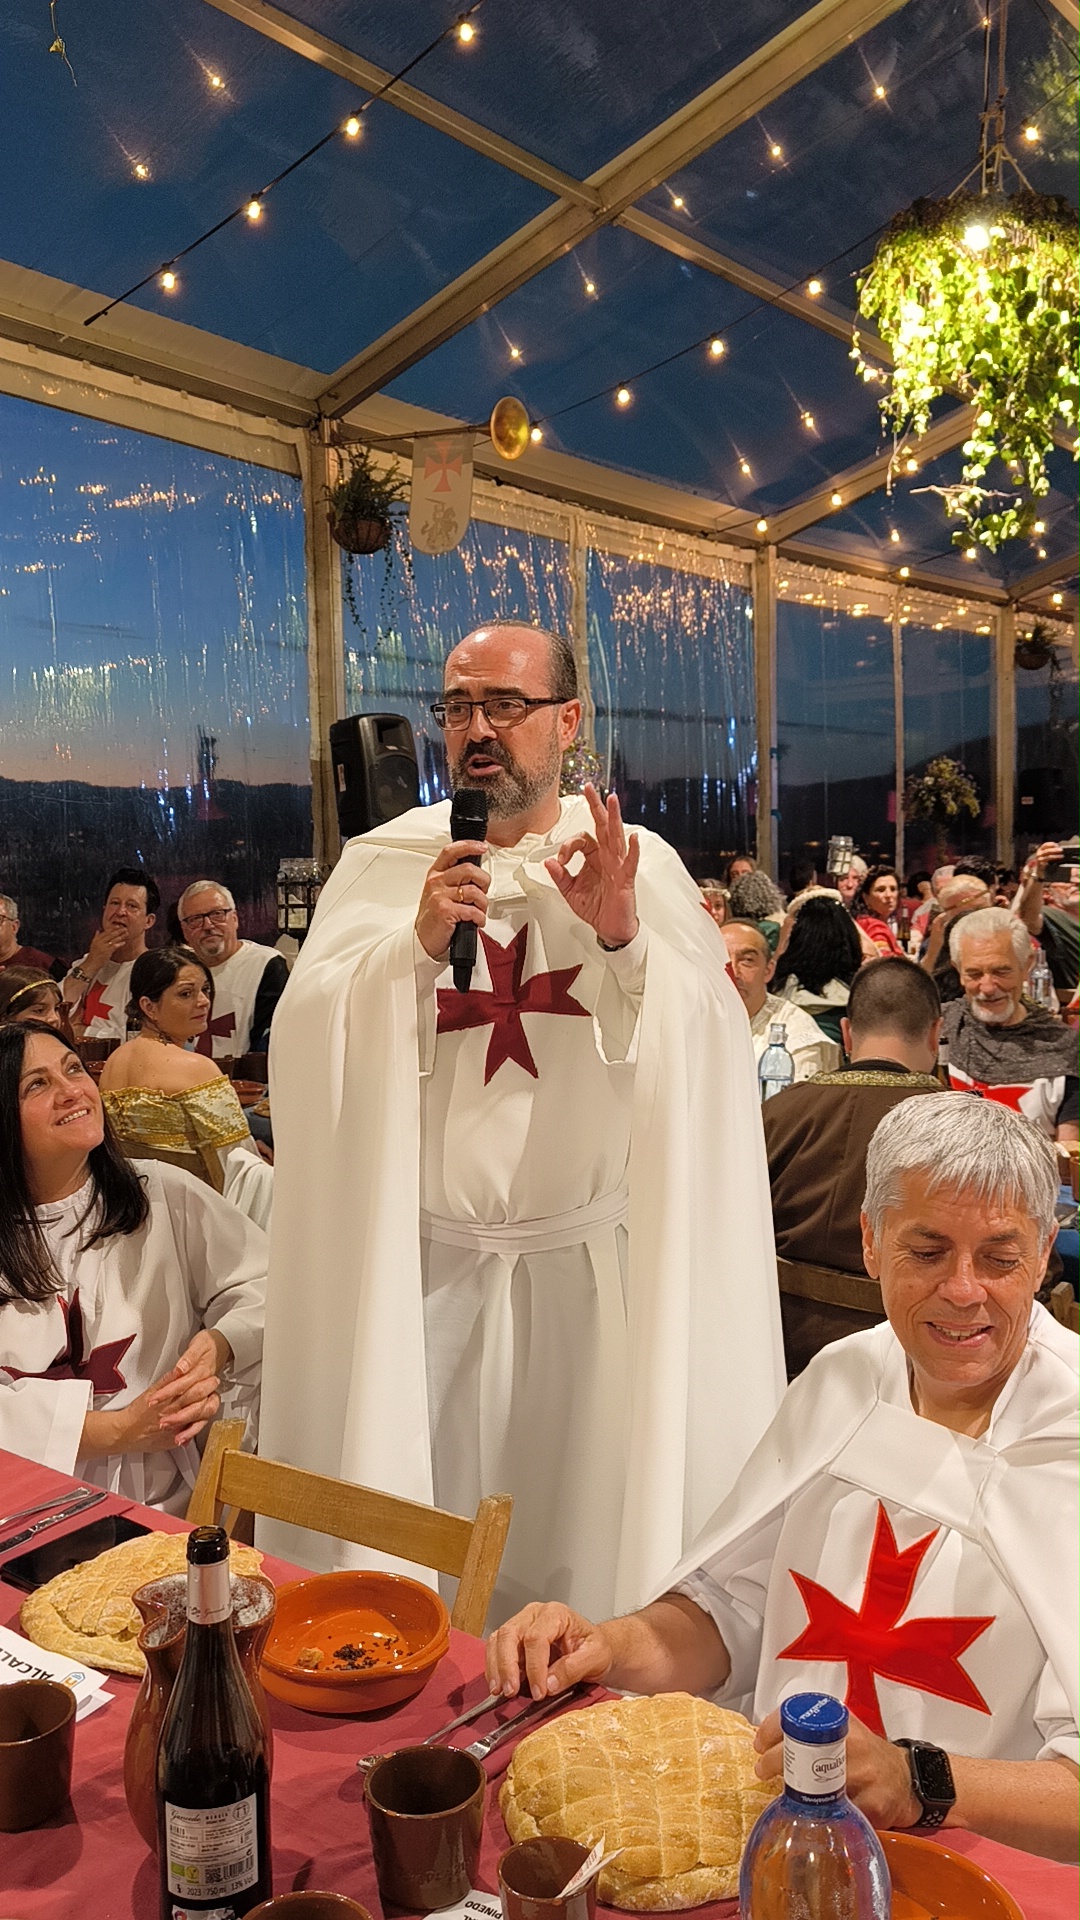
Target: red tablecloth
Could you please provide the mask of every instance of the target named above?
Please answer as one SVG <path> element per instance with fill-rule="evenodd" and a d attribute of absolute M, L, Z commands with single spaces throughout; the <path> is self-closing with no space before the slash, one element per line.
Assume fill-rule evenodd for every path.
<path fill-rule="evenodd" d="M 482 1642 L 454 1632 L 448 1655 L 417 1699 L 385 1714 L 347 1720 L 304 1714 L 271 1700 L 275 1737 L 272 1814 L 275 1892 L 304 1887 L 347 1892 L 378 1918 L 382 1913 L 373 1870 L 356 1757 L 422 1737 L 485 1694 Z M 127 1815 L 122 1778 L 123 1741 L 137 1682 L 115 1675 L 108 1678 L 116 1699 L 77 1727 L 72 1806 L 45 1826 L 21 1835 L 0 1835 L 0 1916 L 13 1920 L 158 1920 L 156 1869 Z M 969 1856 L 1013 1893 L 1027 1920 L 1075 1920 L 1080 1898 L 1080 1877 L 1076 1869 L 1040 1860 L 966 1833 L 949 1831 L 947 1845 Z M 0 1451 L 0 1513 L 9 1511 L 73 1483 L 35 1464 Z M 508 1842 L 493 1792 L 488 1806 L 479 1884 L 493 1891 L 495 1862 Z M 22 1594 L 2 1581 L 4 1554 L 0 1545 L 0 1623 L 17 1627 Z M 111 1497 L 94 1512 L 127 1512 L 163 1530 L 182 1524 Z M 496 1784 L 513 1748 L 510 1741 L 485 1763 Z M 296 1577 L 298 1569 L 268 1558 L 264 1571 L 276 1581 Z M 701 1920 L 719 1920 L 735 1910 L 729 1903 L 697 1910 Z M 494 1725 L 494 1715 L 456 1738 L 464 1742 Z"/>

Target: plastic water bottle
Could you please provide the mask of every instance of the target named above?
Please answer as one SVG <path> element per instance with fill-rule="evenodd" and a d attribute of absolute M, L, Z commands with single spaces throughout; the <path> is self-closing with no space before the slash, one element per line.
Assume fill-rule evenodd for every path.
<path fill-rule="evenodd" d="M 1040 1007 L 1052 1012 L 1056 1007 L 1056 999 L 1051 972 L 1044 950 L 1037 945 L 1034 959 L 1028 976 L 1027 993 L 1030 1000 Z"/>
<path fill-rule="evenodd" d="M 795 1076 L 794 1062 L 785 1044 L 787 1028 L 782 1024 L 771 1024 L 769 1030 L 769 1043 L 761 1058 L 758 1069 L 761 1098 L 763 1102 L 792 1084 Z"/>
<path fill-rule="evenodd" d="M 785 1792 L 761 1814 L 748 1839 L 741 1867 L 739 1890 L 741 1920 L 862 1920 L 889 1920 L 891 1905 L 890 1881 L 883 1850 L 870 1824 L 845 1795 L 848 1712 L 841 1702 L 824 1693 L 804 1693 L 789 1698 L 781 1707 Z"/>

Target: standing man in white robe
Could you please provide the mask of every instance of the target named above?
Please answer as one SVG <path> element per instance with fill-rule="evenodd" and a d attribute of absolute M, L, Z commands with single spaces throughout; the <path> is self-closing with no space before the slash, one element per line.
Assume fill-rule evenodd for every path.
<path fill-rule="evenodd" d="M 533 1604 L 495 1632 L 488 1648 L 491 1685 L 514 1696 L 523 1673 L 537 1699 L 584 1679 L 643 1694 L 687 1688 L 757 1720 L 758 1774 L 775 1778 L 782 1768 L 779 1703 L 808 1689 L 843 1697 L 851 1711 L 847 1791 L 875 1827 L 958 1827 L 1055 1859 L 1076 1861 L 1080 1688 L 1077 1653 L 1077 1338 L 1035 1301 L 1055 1236 L 1058 1177 L 1052 1146 L 1027 1122 L 999 1105 L 945 1092 L 902 1101 L 879 1122 L 868 1151 L 863 1230 L 866 1271 L 879 1280 L 888 1322 L 829 1344 L 788 1389 L 782 1408 L 727 1499 L 646 1609 L 596 1626 L 561 1605 Z"/>
<path fill-rule="evenodd" d="M 646 831 L 626 839 L 616 799 L 558 798 L 561 761 L 581 722 L 572 649 L 556 636 L 508 621 L 477 629 L 450 654 L 436 719 L 444 727 L 453 784 L 486 792 L 488 843 L 449 842 L 449 805 L 415 810 L 349 843 L 326 890 L 275 1020 L 271 1064 L 276 1180 L 263 1385 L 262 1450 L 269 1455 L 468 1514 L 486 1492 L 512 1492 L 516 1507 L 495 1604 L 502 1616 L 532 1591 L 597 1607 L 640 1601 L 730 1486 L 780 1400 L 783 1372 L 769 1198 L 748 1025 L 692 881 L 667 845 Z M 293 1529 L 271 1529 L 266 1542 L 313 1566 L 373 1557 Z M 459 921 L 479 928 L 477 965 L 467 994 L 453 988 L 446 955 Z"/>

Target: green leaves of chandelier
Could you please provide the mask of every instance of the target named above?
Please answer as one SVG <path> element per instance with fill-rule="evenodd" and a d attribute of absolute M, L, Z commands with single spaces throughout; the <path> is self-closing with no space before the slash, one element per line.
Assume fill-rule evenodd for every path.
<path fill-rule="evenodd" d="M 865 360 L 856 331 L 852 355 L 865 379 L 886 381 L 881 418 L 894 437 L 925 432 L 933 400 L 950 391 L 962 394 L 976 409 L 972 434 L 963 446 L 962 482 L 955 486 L 930 489 L 943 495 L 949 515 L 960 522 L 952 537 L 957 547 L 979 542 L 994 552 L 1004 540 L 1028 535 L 1050 483 L 1045 461 L 1057 426 L 1076 431 L 1079 393 L 1077 211 L 1064 201 L 1025 190 L 1015 194 L 959 192 L 947 200 L 919 200 L 893 220 L 859 286 L 859 314 L 875 324 L 895 359 L 890 371 Z M 1008 481 L 1008 486 L 986 486 L 987 476 Z M 1002 462 L 1004 474 L 990 474 L 995 461 Z"/>

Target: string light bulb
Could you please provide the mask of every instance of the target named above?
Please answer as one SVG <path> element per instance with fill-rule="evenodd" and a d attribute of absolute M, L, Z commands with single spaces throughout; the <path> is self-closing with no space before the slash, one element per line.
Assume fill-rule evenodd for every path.
<path fill-rule="evenodd" d="M 765 518 L 760 518 L 756 523 L 756 531 L 760 534 L 767 533 L 768 523 Z"/>
<path fill-rule="evenodd" d="M 833 508 L 839 508 L 843 503 L 842 494 L 838 491 L 834 491 L 831 496 L 830 503 Z"/>
<path fill-rule="evenodd" d="M 823 284 L 819 279 L 815 278 L 808 281 L 806 289 L 808 296 L 812 298 L 817 298 L 823 293 Z"/>
<path fill-rule="evenodd" d="M 133 171 L 134 177 L 141 181 L 147 181 L 150 177 L 150 168 L 145 162 L 135 162 L 133 165 Z"/>
<path fill-rule="evenodd" d="M 1046 530 L 1045 522 L 1038 520 L 1033 523 L 1033 532 L 1037 535 L 1043 535 Z"/>
<path fill-rule="evenodd" d="M 685 200 L 683 196 L 678 194 L 672 194 L 672 205 L 675 210 L 680 211 L 685 211 Z"/>
<path fill-rule="evenodd" d="M 160 274 L 160 284 L 163 290 L 171 292 L 176 290 L 178 283 L 177 275 L 171 269 L 167 269 Z"/>
<path fill-rule="evenodd" d="M 261 219 L 263 212 L 262 203 L 256 198 L 252 198 L 246 205 L 244 211 L 249 222 L 256 223 Z"/>
<path fill-rule="evenodd" d="M 625 408 L 631 404 L 632 396 L 630 389 L 625 386 L 620 386 L 616 392 L 615 396 L 616 404 L 621 407 Z"/>
<path fill-rule="evenodd" d="M 1061 606 L 1063 603 L 1063 594 L 1060 592 L 1054 592 L 1051 597 L 1052 604 L 1056 606 Z"/>
<path fill-rule="evenodd" d="M 919 461 L 913 456 L 909 456 L 905 461 L 905 471 L 911 475 L 919 471 Z"/>
<path fill-rule="evenodd" d="M 977 548 L 973 546 L 965 549 L 963 555 L 964 559 L 969 562 L 974 561 L 977 557 Z"/>
<path fill-rule="evenodd" d="M 781 159 L 783 156 L 783 148 L 779 143 L 771 142 L 769 148 L 770 156 L 775 159 Z"/>
<path fill-rule="evenodd" d="M 801 415 L 801 419 L 804 426 L 807 430 L 811 431 L 815 430 L 815 420 L 813 414 L 808 411 L 804 411 Z"/>
<path fill-rule="evenodd" d="M 883 84 L 877 83 L 874 88 L 874 97 L 879 100 L 883 100 L 887 97 L 886 90 Z"/>
<path fill-rule="evenodd" d="M 584 290 L 587 296 L 592 297 L 596 297 L 597 291 L 595 283 L 590 279 L 584 280 Z"/>
<path fill-rule="evenodd" d="M 726 350 L 724 341 L 718 337 L 714 337 L 710 340 L 708 349 L 709 353 L 712 358 L 717 359 L 723 356 Z"/>
<path fill-rule="evenodd" d="M 740 471 L 745 477 L 752 478 L 752 471 L 749 462 L 744 459 L 740 459 Z"/>
<path fill-rule="evenodd" d="M 984 251 L 990 246 L 990 235 L 986 227 L 980 223 L 976 222 L 969 225 L 964 229 L 963 238 L 965 243 L 971 251 L 976 253 Z"/>
<path fill-rule="evenodd" d="M 352 114 L 343 122 L 342 131 L 347 138 L 354 139 L 361 135 L 362 123 L 358 115 Z"/>
<path fill-rule="evenodd" d="M 1044 561 L 1047 557 L 1047 550 L 1043 547 L 1039 547 L 1037 550 L 1037 558 Z"/>
<path fill-rule="evenodd" d="M 901 566 L 898 571 L 900 579 L 906 579 L 910 577 L 910 567 L 906 566 Z"/>
<path fill-rule="evenodd" d="M 473 22 L 468 19 L 463 19 L 457 24 L 456 35 L 459 44 L 469 46 L 475 40 L 477 31 Z"/>
<path fill-rule="evenodd" d="M 540 443 L 543 439 L 543 429 L 538 425 L 533 425 L 530 430 L 530 440 L 534 443 Z"/>
<path fill-rule="evenodd" d="M 208 71 L 206 77 L 211 90 L 220 91 L 224 90 L 224 79 L 220 74 L 214 71 Z"/>
<path fill-rule="evenodd" d="M 898 529 L 894 528 L 890 530 L 890 542 L 893 544 L 900 544 L 901 537 Z"/>
<path fill-rule="evenodd" d="M 1033 124 L 1028 124 L 1023 130 L 1023 139 L 1030 144 L 1035 144 L 1040 140 L 1041 136 L 1038 126 Z"/>

